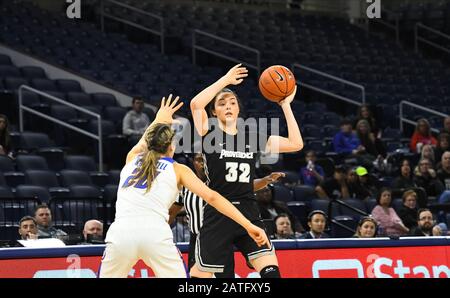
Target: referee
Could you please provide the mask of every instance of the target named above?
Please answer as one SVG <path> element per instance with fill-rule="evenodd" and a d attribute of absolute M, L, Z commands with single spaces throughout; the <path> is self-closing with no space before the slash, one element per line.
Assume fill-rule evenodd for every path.
<path fill-rule="evenodd" d="M 170 218 L 169 220 L 169 224 L 173 223 L 178 213 L 184 205 L 188 221 L 190 232 L 190 238 L 188 258 L 188 263 L 189 271 L 195 263 L 195 247 L 197 235 L 199 232 L 203 222 L 203 209 L 206 203 L 198 196 L 187 189 L 184 186 L 178 199 L 171 207 L 169 211 Z M 280 172 L 275 172 L 263 178 L 254 180 L 254 192 L 265 187 L 269 184 L 278 181 L 281 177 L 285 177 L 285 174 Z M 192 161 L 196 175 L 203 181 L 206 183 L 206 176 L 204 170 L 204 161 L 202 153 L 195 153 Z M 234 257 L 227 261 L 223 273 L 215 273 L 216 278 L 234 278 L 235 275 L 234 270 Z"/>

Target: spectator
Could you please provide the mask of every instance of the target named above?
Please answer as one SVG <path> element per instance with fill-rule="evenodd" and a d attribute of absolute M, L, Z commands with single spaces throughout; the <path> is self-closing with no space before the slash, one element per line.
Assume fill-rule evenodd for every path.
<path fill-rule="evenodd" d="M 63 236 L 67 236 L 67 233 L 63 231 L 52 226 L 52 215 L 50 210 L 47 205 L 43 204 L 37 206 L 35 212 L 35 218 L 37 225 L 39 238 L 63 238 Z"/>
<path fill-rule="evenodd" d="M 357 238 L 372 238 L 376 237 L 377 231 L 377 223 L 375 219 L 369 216 L 362 217 L 358 224 L 355 235 L 352 237 Z"/>
<path fill-rule="evenodd" d="M 418 225 L 417 224 L 417 194 L 416 192 L 412 190 L 408 190 L 403 193 L 402 199 L 403 201 L 403 205 L 399 208 L 398 213 L 399 216 L 402 221 L 407 228 L 411 230 L 413 228 Z"/>
<path fill-rule="evenodd" d="M 123 120 L 123 134 L 129 137 L 130 143 L 134 146 L 145 131 L 147 127 L 150 123 L 148 116 L 143 112 L 144 106 L 144 100 L 139 97 L 134 97 L 132 100 L 132 109 L 125 116 Z"/>
<path fill-rule="evenodd" d="M 380 133 L 374 117 L 368 105 L 364 104 L 360 106 L 358 110 L 357 117 L 354 123 L 354 127 L 357 128 L 357 124 L 360 120 L 364 120 L 368 122 L 370 128 L 370 132 L 378 139 L 382 137 Z"/>
<path fill-rule="evenodd" d="M 437 146 L 434 152 L 435 154 L 435 160 L 436 162 L 441 161 L 442 156 L 444 152 L 449 151 L 450 151 L 450 134 L 446 133 L 441 133 L 438 137 L 438 141 Z"/>
<path fill-rule="evenodd" d="M 401 236 L 406 234 L 410 231 L 403 223 L 395 211 L 392 207 L 390 207 L 392 199 L 391 198 L 391 193 L 390 189 L 386 188 L 382 188 L 379 193 L 377 197 L 377 204 L 372 211 L 372 216 L 377 222 L 382 231 L 380 231 L 380 236 Z"/>
<path fill-rule="evenodd" d="M 103 236 L 103 223 L 97 220 L 94 219 L 86 221 L 83 231 L 83 236 L 85 243 L 104 243 Z"/>
<path fill-rule="evenodd" d="M 432 136 L 429 122 L 426 119 L 422 118 L 418 120 L 415 131 L 411 139 L 410 146 L 411 151 L 414 152 L 421 153 L 423 144 L 424 145 L 428 145 L 427 144 L 436 146 L 437 142 L 436 138 Z"/>
<path fill-rule="evenodd" d="M 442 128 L 441 133 L 445 133 L 450 134 L 450 116 L 444 119 L 443 126 L 443 130 Z"/>
<path fill-rule="evenodd" d="M 365 152 L 365 148 L 362 146 L 360 141 L 355 133 L 353 133 L 352 128 L 351 121 L 345 118 L 341 123 L 340 128 L 341 126 L 341 131 L 337 133 L 334 137 L 333 141 L 334 151 L 339 154 L 346 156 L 347 155 L 352 155 Z"/>
<path fill-rule="evenodd" d="M 287 214 L 289 217 L 291 223 L 294 223 L 294 227 L 296 231 L 303 232 L 304 230 L 301 224 L 294 216 L 283 202 L 273 200 L 272 192 L 271 187 L 267 186 L 255 192 L 257 201 L 262 219 L 274 220 L 278 215 L 283 214 Z"/>
<path fill-rule="evenodd" d="M 308 216 L 308 226 L 310 227 L 310 231 L 300 236 L 300 239 L 310 239 L 329 238 L 328 234 L 324 232 L 326 225 L 327 217 L 325 213 L 323 211 L 319 210 L 313 210 Z"/>
<path fill-rule="evenodd" d="M 443 184 L 446 190 L 450 190 L 450 151 L 447 151 L 442 155 L 441 160 L 441 167 L 437 172 L 437 176 L 439 179 Z"/>
<path fill-rule="evenodd" d="M 399 176 L 394 180 L 393 185 L 394 189 L 405 189 L 417 187 L 417 186 L 413 178 L 410 163 L 408 159 L 404 159 L 402 162 L 400 169 L 400 176 Z"/>
<path fill-rule="evenodd" d="M 422 148 L 421 155 L 420 159 L 428 159 L 430 162 L 432 167 L 436 166 L 435 161 L 435 155 L 434 151 L 433 146 L 429 145 L 424 145 Z"/>
<path fill-rule="evenodd" d="M 420 159 L 419 163 L 414 172 L 414 180 L 418 187 L 424 188 L 428 196 L 440 196 L 444 190 L 444 186 L 441 181 L 437 177 L 437 175 L 435 171 L 432 167 L 430 160 L 426 159 Z"/>
<path fill-rule="evenodd" d="M 372 161 L 376 159 L 381 157 L 386 156 L 386 152 L 380 139 L 376 137 L 376 136 L 371 130 L 370 125 L 368 121 L 363 119 L 358 121 L 356 127 L 356 133 L 362 145 L 365 149 L 366 154 Z"/>
<path fill-rule="evenodd" d="M 300 237 L 300 233 L 294 233 L 293 229 L 292 228 L 291 221 L 288 215 L 284 213 L 281 213 L 275 217 L 274 222 L 276 227 L 276 231 L 274 235 L 275 240 L 276 239 L 295 239 Z"/>
<path fill-rule="evenodd" d="M 378 191 L 379 187 L 377 179 L 368 173 L 367 169 L 361 166 L 360 166 L 355 169 L 355 173 L 357 174 L 360 187 L 361 187 L 363 196 L 360 196 L 360 198 L 375 197 Z"/>
<path fill-rule="evenodd" d="M 347 187 L 348 185 L 349 198 L 352 198 L 365 199 L 371 196 L 370 192 L 366 189 L 364 187 L 361 183 L 359 179 L 358 175 L 362 175 L 367 174 L 367 169 L 366 171 L 364 167 L 365 173 L 361 170 L 357 172 L 357 168 L 350 168 L 347 172 L 346 179 Z"/>
<path fill-rule="evenodd" d="M 7 155 L 11 157 L 11 143 L 9 129 L 9 122 L 7 116 L 0 114 L 0 155 Z"/>
<path fill-rule="evenodd" d="M 347 176 L 346 169 L 342 166 L 336 166 L 333 177 L 327 179 L 317 186 L 315 190 L 319 198 L 328 198 L 333 199 L 342 198 L 346 198 L 350 197 L 349 190 L 347 182 Z"/>
<path fill-rule="evenodd" d="M 433 236 L 433 232 L 434 222 L 433 215 L 430 210 L 426 208 L 423 208 L 418 210 L 417 217 L 417 226 L 413 229 L 411 230 L 410 235 L 411 236 Z"/>
<path fill-rule="evenodd" d="M 300 171 L 300 177 L 304 185 L 315 187 L 320 183 L 324 181 L 325 174 L 323 168 L 319 165 L 315 164 L 316 160 L 316 156 L 315 151 L 311 150 L 306 153 L 306 154 L 305 158 L 307 166 L 306 167 L 302 167 Z"/>
<path fill-rule="evenodd" d="M 18 232 L 22 240 L 37 239 L 38 237 L 38 231 L 36 221 L 33 217 L 29 216 L 25 216 L 20 219 Z"/>

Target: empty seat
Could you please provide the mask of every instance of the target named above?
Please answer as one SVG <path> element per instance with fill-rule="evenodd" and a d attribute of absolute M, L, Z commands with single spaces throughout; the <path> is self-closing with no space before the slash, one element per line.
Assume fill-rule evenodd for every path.
<path fill-rule="evenodd" d="M 78 106 L 92 106 L 93 104 L 89 95 L 89 94 L 84 93 L 80 92 L 71 92 L 67 93 L 67 100 L 71 103 L 72 103 Z"/>
<path fill-rule="evenodd" d="M 38 154 L 46 159 L 48 166 L 50 170 L 58 172 L 63 169 L 65 165 L 64 162 L 64 152 L 62 149 L 58 148 L 44 148 L 39 150 Z"/>
<path fill-rule="evenodd" d="M 85 198 L 89 199 L 89 198 L 93 199 L 97 199 L 102 197 L 102 193 L 101 192 L 97 187 L 89 185 L 75 185 L 70 187 L 69 186 L 70 192 L 70 196 L 73 198 Z"/>
<path fill-rule="evenodd" d="M 0 54 L 0 65 L 12 65 L 12 63 L 10 57 L 6 55 L 2 54 Z"/>
<path fill-rule="evenodd" d="M 16 188 L 16 192 L 15 194 L 16 198 L 34 198 L 38 199 L 41 203 L 45 203 L 48 204 L 51 198 L 50 194 L 47 188 L 42 186 L 32 185 L 20 185 Z"/>
<path fill-rule="evenodd" d="M 66 93 L 69 92 L 82 92 L 82 90 L 81 86 L 79 82 L 75 80 L 65 79 L 59 79 L 55 81 L 57 85 L 59 90 Z"/>
<path fill-rule="evenodd" d="M 274 200 L 285 202 L 288 202 L 293 201 L 292 194 L 290 190 L 284 186 L 275 184 L 276 185 L 273 185 L 272 193 L 273 199 Z"/>
<path fill-rule="evenodd" d="M 25 172 L 26 174 L 26 178 L 27 184 L 35 185 L 40 186 L 44 186 L 48 188 L 54 187 L 58 187 L 60 186 L 56 175 L 55 172 L 51 171 L 39 170 L 29 170 Z"/>
<path fill-rule="evenodd" d="M 306 203 L 305 202 L 291 201 L 292 202 L 287 202 L 288 209 L 292 212 L 293 215 L 297 217 L 297 219 L 301 222 L 302 226 L 306 226 L 307 222 L 307 217 L 309 209 Z"/>
<path fill-rule="evenodd" d="M 17 186 L 25 183 L 25 176 L 23 172 L 19 172 L 13 171 L 11 172 L 4 172 L 4 176 L 6 183 L 9 187 L 13 187 L 13 188 L 17 187 Z"/>
<path fill-rule="evenodd" d="M 92 186 L 93 185 L 92 181 L 90 177 L 85 171 L 75 170 L 63 170 L 60 172 L 61 178 L 61 182 L 62 186 L 67 187 L 78 185 L 88 185 Z"/>
<path fill-rule="evenodd" d="M 46 78 L 45 70 L 40 67 L 32 66 L 23 66 L 25 67 L 21 67 L 20 69 L 22 76 L 23 76 L 29 79 L 40 78 Z"/>
<path fill-rule="evenodd" d="M 51 115 L 56 118 L 58 119 L 67 121 L 73 119 L 77 118 L 77 111 L 73 108 L 67 106 L 61 105 L 52 105 L 51 110 Z"/>
<path fill-rule="evenodd" d="M 93 93 L 92 95 L 91 93 L 92 100 L 95 105 L 103 106 L 104 107 L 108 107 L 117 106 L 117 101 L 114 95 L 107 93 Z"/>
<path fill-rule="evenodd" d="M 0 170 L 0 186 L 7 186 L 6 181 L 2 172 Z"/>
<path fill-rule="evenodd" d="M 102 120 L 101 123 L 102 132 L 102 136 L 105 137 L 109 135 L 114 134 L 116 133 L 116 129 L 114 124 L 112 121 L 106 120 Z M 97 134 L 99 126 L 98 125 L 98 120 L 91 120 L 88 125 L 88 131 L 89 131 L 94 134 Z"/>
<path fill-rule="evenodd" d="M 10 65 L 0 65 L 0 77 L 20 77 L 21 75 L 19 69 L 14 66 Z"/>
<path fill-rule="evenodd" d="M 7 156 L 3 155 L 0 155 L 0 171 L 3 172 L 8 172 L 13 171 L 15 170 L 13 160 Z"/>
<path fill-rule="evenodd" d="M 97 166 L 94 160 L 91 156 L 77 155 L 69 155 L 65 157 L 65 161 L 66 169 L 77 170 L 81 171 L 90 172 L 97 171 Z"/>
<path fill-rule="evenodd" d="M 31 79 L 31 86 L 41 91 L 58 91 L 58 89 L 54 81 L 48 79 L 40 78 L 34 78 L 36 79 Z"/>
<path fill-rule="evenodd" d="M 109 183 L 114 185 L 118 185 L 120 181 L 120 170 L 111 170 L 108 172 L 109 176 Z"/>
<path fill-rule="evenodd" d="M 30 132 L 24 132 L 20 134 L 20 139 L 21 147 L 24 149 L 29 150 L 33 150 L 42 148 L 51 147 L 52 145 L 49 138 L 47 134 L 42 133 Z"/>
<path fill-rule="evenodd" d="M 66 199 L 52 199 L 50 202 L 50 207 L 52 211 L 54 225 L 74 225 L 80 230 L 82 229 L 84 224 L 87 220 L 94 219 L 103 219 L 99 215 L 99 208 L 101 210 L 101 203 L 99 199 L 80 199 L 68 198 Z"/>
<path fill-rule="evenodd" d="M 333 222 L 337 222 L 339 224 L 333 224 L 331 228 L 331 236 L 335 238 L 351 238 L 355 233 L 358 221 L 357 221 L 353 218 L 350 216 L 343 215 L 341 216 L 337 216 L 333 218 Z"/>
<path fill-rule="evenodd" d="M 18 155 L 16 159 L 17 166 L 19 171 L 23 171 L 24 172 L 28 170 L 49 170 L 46 160 L 42 157 L 37 155 Z"/>
<path fill-rule="evenodd" d="M 0 199 L 10 199 L 14 198 L 14 195 L 11 190 L 10 187 L 6 186 L 0 186 Z"/>
<path fill-rule="evenodd" d="M 105 115 L 107 119 L 115 122 L 116 123 L 121 125 L 122 121 L 124 117 L 128 110 L 122 107 L 110 106 L 112 107 L 106 107 L 105 110 Z"/>
<path fill-rule="evenodd" d="M 375 198 L 371 198 L 367 199 L 365 203 L 366 203 L 366 210 L 369 212 L 367 213 L 371 213 L 374 208 L 377 204 L 377 202 Z"/>
<path fill-rule="evenodd" d="M 28 80 L 24 79 L 26 78 L 14 77 L 8 77 L 4 79 L 4 86 L 6 89 L 7 90 L 14 91 L 18 89 L 21 85 L 28 85 Z"/>
<path fill-rule="evenodd" d="M 357 221 L 363 216 L 367 216 L 367 208 L 365 202 L 359 199 L 345 199 L 344 202 L 348 204 L 348 205 L 361 211 L 365 213 L 366 214 L 361 214 L 351 209 L 344 206 L 340 206 L 341 214 L 345 215 L 350 216 Z"/>
<path fill-rule="evenodd" d="M 309 186 L 305 185 L 299 185 L 294 188 L 294 197 L 296 201 L 304 201 L 308 202 L 311 201 L 317 197 L 316 192 L 315 194 L 315 189 Z"/>
<path fill-rule="evenodd" d="M 105 186 L 104 191 L 104 197 L 105 201 L 110 202 L 115 202 L 117 198 L 118 185 L 115 185 L 109 184 Z"/>

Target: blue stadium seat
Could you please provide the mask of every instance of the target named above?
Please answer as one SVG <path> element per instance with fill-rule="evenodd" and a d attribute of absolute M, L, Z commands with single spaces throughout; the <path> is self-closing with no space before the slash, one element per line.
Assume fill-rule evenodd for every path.
<path fill-rule="evenodd" d="M 101 192 L 97 187 L 90 185 L 74 185 L 70 187 L 69 187 L 71 194 L 70 192 L 70 197 L 77 198 L 98 199 L 102 197 L 102 193 Z"/>
<path fill-rule="evenodd" d="M 4 175 L 0 170 L 0 186 L 7 186 L 6 181 L 4 177 Z"/>
<path fill-rule="evenodd" d="M 51 198 L 51 196 L 47 188 L 42 186 L 32 185 L 19 185 L 16 189 L 15 197 L 18 198 L 34 198 L 38 199 L 41 203 L 44 203 L 48 204 Z"/>
<path fill-rule="evenodd" d="M 0 186 L 0 199 L 13 199 L 14 197 L 14 195 L 11 190 L 8 186 Z"/>
<path fill-rule="evenodd" d="M 289 202 L 294 200 L 293 199 L 291 191 L 289 189 L 282 185 L 278 185 L 276 183 L 273 187 L 272 193 L 273 199 L 274 200 L 285 202 Z"/>
<path fill-rule="evenodd" d="M 92 106 L 93 104 L 89 94 L 84 93 L 80 92 L 68 92 L 67 95 L 67 99 L 69 102 L 78 106 Z"/>
<path fill-rule="evenodd" d="M 293 191 L 295 200 L 298 201 L 310 202 L 317 197 L 314 188 L 304 185 L 297 185 L 294 189 Z"/>
<path fill-rule="evenodd" d="M 0 65 L 12 65 L 12 63 L 10 57 L 6 55 L 2 54 L 0 54 Z"/>
<path fill-rule="evenodd" d="M 8 65 L 0 65 L 0 77 L 21 77 L 20 71 L 17 67 Z"/>
<path fill-rule="evenodd" d="M 331 236 L 334 238 L 351 238 L 355 233 L 358 221 L 357 221 L 353 218 L 350 216 L 344 215 L 340 215 L 342 216 L 336 216 L 332 219 L 342 225 L 346 226 L 347 227 L 352 230 L 348 230 L 335 224 L 332 224 L 331 231 Z"/>
<path fill-rule="evenodd" d="M 44 69 L 40 67 L 34 66 L 24 66 L 20 68 L 20 71 L 23 77 L 25 77 L 29 79 L 40 78 L 46 78 L 46 75 Z"/>
<path fill-rule="evenodd" d="M 66 169 L 83 171 L 88 172 L 92 172 L 97 171 L 97 166 L 93 158 L 89 156 L 79 155 L 69 155 L 65 157 L 65 161 Z"/>
<path fill-rule="evenodd" d="M 14 164 L 12 159 L 7 156 L 3 155 L 0 155 L 0 171 L 3 172 L 10 172 L 15 170 Z"/>
<path fill-rule="evenodd" d="M 366 205 L 368 213 L 371 213 L 373 209 L 377 204 L 377 203 L 375 198 L 371 198 L 366 200 Z"/>
<path fill-rule="evenodd" d="M 51 108 L 51 115 L 56 118 L 58 119 L 67 121 L 70 120 L 77 118 L 77 110 L 76 110 L 73 108 L 67 106 L 61 105 L 52 105 Z"/>
<path fill-rule="evenodd" d="M 4 88 L 5 86 L 6 90 L 15 91 L 22 85 L 28 85 L 28 80 L 24 79 L 26 78 L 14 77 L 6 77 L 4 80 Z"/>
<path fill-rule="evenodd" d="M 120 170 L 111 170 L 108 172 L 109 176 L 109 183 L 113 185 L 118 185 L 120 181 Z"/>
<path fill-rule="evenodd" d="M 287 202 L 288 209 L 292 212 L 293 215 L 297 217 L 297 218 L 303 226 L 306 226 L 307 222 L 307 217 L 309 209 L 309 208 L 305 202 L 293 201 L 289 202 Z"/>
<path fill-rule="evenodd" d="M 349 198 L 349 199 L 342 200 L 350 206 L 358 209 L 362 211 L 363 212 L 368 213 L 367 208 L 365 202 L 359 199 L 353 199 Z M 351 216 L 354 220 L 358 222 L 361 217 L 365 216 L 367 215 L 363 215 L 344 206 L 340 206 L 340 211 L 342 215 Z"/>
<path fill-rule="evenodd" d="M 53 171 L 41 170 L 29 170 L 25 172 L 27 184 L 39 186 L 44 186 L 48 188 L 54 187 L 58 187 L 60 186 L 56 175 Z"/>
<path fill-rule="evenodd" d="M 105 107 L 110 107 L 117 106 L 117 101 L 114 95 L 107 93 L 93 93 L 92 95 L 91 93 L 92 100 L 95 105 L 97 105 Z"/>
<path fill-rule="evenodd" d="M 88 173 L 84 171 L 74 170 L 63 170 L 60 172 L 61 178 L 61 185 L 65 187 L 75 186 L 80 185 L 86 185 L 93 186 L 92 180 L 91 179 Z"/>
<path fill-rule="evenodd" d="M 41 91 L 58 91 L 58 89 L 54 81 L 48 79 L 40 78 L 34 78 L 36 79 L 31 79 L 31 86 Z"/>
<path fill-rule="evenodd" d="M 18 155 L 16 159 L 17 166 L 18 170 L 24 172 L 28 170 L 49 170 L 49 168 L 46 161 L 43 157 L 36 155 Z"/>
<path fill-rule="evenodd" d="M 20 143 L 22 148 L 28 150 L 34 150 L 43 148 L 47 148 L 52 146 L 52 144 L 47 134 L 42 133 L 30 132 L 22 132 L 20 136 Z"/>
<path fill-rule="evenodd" d="M 59 79 L 55 81 L 58 87 L 59 91 L 67 93 L 68 92 L 82 92 L 82 90 L 81 86 L 79 82 L 75 80 L 65 79 Z"/>

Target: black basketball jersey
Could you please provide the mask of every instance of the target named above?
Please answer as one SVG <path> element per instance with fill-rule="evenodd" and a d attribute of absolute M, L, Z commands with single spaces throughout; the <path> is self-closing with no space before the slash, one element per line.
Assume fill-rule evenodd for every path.
<path fill-rule="evenodd" d="M 255 169 L 259 154 L 265 148 L 266 138 L 254 132 L 250 133 L 244 129 L 238 129 L 237 135 L 229 135 L 217 127 L 214 131 L 210 130 L 203 138 L 203 155 L 205 163 L 205 172 L 207 179 L 207 185 L 212 189 L 216 191 L 229 200 L 254 199 L 253 182 L 255 178 Z"/>

